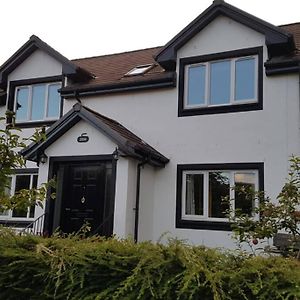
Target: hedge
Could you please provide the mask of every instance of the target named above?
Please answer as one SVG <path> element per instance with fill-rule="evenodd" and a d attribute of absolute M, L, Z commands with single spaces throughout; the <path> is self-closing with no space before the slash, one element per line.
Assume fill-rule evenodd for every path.
<path fill-rule="evenodd" d="M 277 257 L 252 257 L 243 253 L 225 252 L 198 246 L 189 246 L 180 241 L 172 240 L 166 245 L 147 242 L 135 244 L 130 240 L 105 239 L 98 237 L 84 238 L 80 236 L 69 236 L 64 238 L 57 236 L 46 238 L 30 236 L 17 236 L 6 230 L 0 230 L 0 299 L 36 300 L 53 299 L 95 300 L 100 299 L 207 299 L 217 300 L 222 299 L 300 299 L 300 262 L 296 259 Z"/>

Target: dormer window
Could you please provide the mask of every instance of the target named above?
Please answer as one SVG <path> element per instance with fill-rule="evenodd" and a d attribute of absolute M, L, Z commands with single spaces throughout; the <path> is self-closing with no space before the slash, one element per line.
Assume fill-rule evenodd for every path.
<path fill-rule="evenodd" d="M 151 69 L 153 65 L 151 64 L 147 64 L 145 65 L 141 65 L 137 66 L 131 70 L 127 73 L 126 72 L 125 76 L 133 76 L 140 75 L 144 74 Z"/>
<path fill-rule="evenodd" d="M 262 48 L 252 48 L 209 55 L 198 57 L 184 58 L 180 60 L 179 97 L 179 116 L 184 116 L 202 114 L 233 112 L 238 111 L 262 109 Z"/>
<path fill-rule="evenodd" d="M 257 71 L 257 56 L 251 56 L 234 59 L 221 60 L 190 65 L 186 66 L 186 82 L 185 107 L 196 107 L 220 105 L 231 105 L 248 102 L 257 102 Z"/>
<path fill-rule="evenodd" d="M 61 98 L 58 91 L 61 87 L 61 82 L 53 82 L 51 83 L 42 83 L 27 85 L 17 86 L 15 89 L 15 105 L 14 110 L 16 114 L 16 122 L 24 122 L 37 121 L 54 120 L 58 119 L 60 115 Z"/>

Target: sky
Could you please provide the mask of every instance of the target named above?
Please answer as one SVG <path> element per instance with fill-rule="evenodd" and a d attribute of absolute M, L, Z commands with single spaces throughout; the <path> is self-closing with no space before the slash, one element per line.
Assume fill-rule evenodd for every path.
<path fill-rule="evenodd" d="M 0 66 L 5 61 L 34 34 L 40 38 L 69 59 L 88 57 L 121 52 L 164 45 L 211 4 L 213 0 L 83 0 L 53 0 L 49 1 L 37 0 L 2 0 L 1 5 L 1 21 L 2 25 L 0 51 Z M 300 0 L 227 0 L 227 2 L 275 25 L 300 22 Z"/>

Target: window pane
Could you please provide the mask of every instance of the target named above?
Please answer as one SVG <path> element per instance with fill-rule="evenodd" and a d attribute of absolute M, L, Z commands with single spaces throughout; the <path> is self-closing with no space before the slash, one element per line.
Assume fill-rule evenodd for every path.
<path fill-rule="evenodd" d="M 235 66 L 235 100 L 241 100 L 254 99 L 255 97 L 255 60 L 254 58 L 250 58 L 248 59 L 244 59 L 236 61 Z"/>
<path fill-rule="evenodd" d="M 193 66 L 188 68 L 188 87 L 187 104 L 190 105 L 195 105 L 204 104 L 205 102 L 205 78 L 206 68 L 203 64 L 202 66 Z"/>
<path fill-rule="evenodd" d="M 38 175 L 33 175 L 32 180 L 33 180 L 32 183 L 32 188 L 37 188 Z M 29 216 L 31 218 L 35 217 L 34 216 L 35 209 L 35 205 L 33 205 L 30 207 Z"/>
<path fill-rule="evenodd" d="M 44 119 L 45 99 L 45 92 L 46 90 L 45 85 L 36 85 L 32 87 L 32 112 L 31 119 L 34 120 L 42 120 Z"/>
<path fill-rule="evenodd" d="M 240 209 L 243 213 L 250 215 L 252 214 L 252 212 L 254 205 L 254 200 L 253 193 L 255 190 L 256 175 L 255 173 L 245 172 L 238 172 L 240 173 L 235 173 L 234 177 L 235 185 L 235 207 L 236 209 Z"/>
<path fill-rule="evenodd" d="M 22 189 L 28 189 L 30 186 L 30 175 L 17 175 L 16 177 L 16 181 L 15 192 L 17 192 L 21 190 Z M 12 216 L 15 217 L 27 217 L 27 209 L 14 209 L 13 212 Z"/>
<path fill-rule="evenodd" d="M 223 202 L 223 198 L 229 196 L 230 190 L 230 188 L 229 173 L 223 172 L 209 172 L 209 217 L 220 218 L 225 218 L 226 214 L 225 210 L 229 208 L 228 204 L 227 204 Z"/>
<path fill-rule="evenodd" d="M 186 198 L 185 196 L 186 202 L 185 213 L 189 215 L 203 215 L 203 193 L 204 179 L 204 175 L 202 174 L 187 174 L 186 177 Z"/>
<path fill-rule="evenodd" d="M 16 104 L 16 120 L 27 120 L 28 116 L 28 103 L 29 89 L 27 88 L 18 88 L 17 90 L 16 99 L 17 103 Z"/>
<path fill-rule="evenodd" d="M 230 89 L 231 65 L 230 61 L 220 61 L 222 62 L 217 62 L 211 63 L 210 68 L 211 66 L 210 72 L 211 70 L 210 79 L 210 104 L 215 105 L 222 104 L 226 104 L 230 102 Z"/>
<path fill-rule="evenodd" d="M 58 90 L 61 86 L 60 84 L 55 84 L 57 85 L 50 85 L 49 87 L 48 94 L 48 98 L 47 117 L 50 118 L 57 118 L 59 117 L 60 109 L 60 105 L 61 99 Z"/>

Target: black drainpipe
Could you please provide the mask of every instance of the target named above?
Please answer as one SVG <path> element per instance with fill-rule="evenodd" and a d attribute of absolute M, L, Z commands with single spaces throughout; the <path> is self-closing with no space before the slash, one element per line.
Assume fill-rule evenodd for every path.
<path fill-rule="evenodd" d="M 147 159 L 145 159 L 137 165 L 137 173 L 136 192 L 136 201 L 134 211 L 135 209 L 135 217 L 134 236 L 134 240 L 136 244 L 138 240 L 138 234 L 139 216 L 139 211 L 140 193 L 140 186 L 141 168 L 149 161 L 148 157 Z"/>

